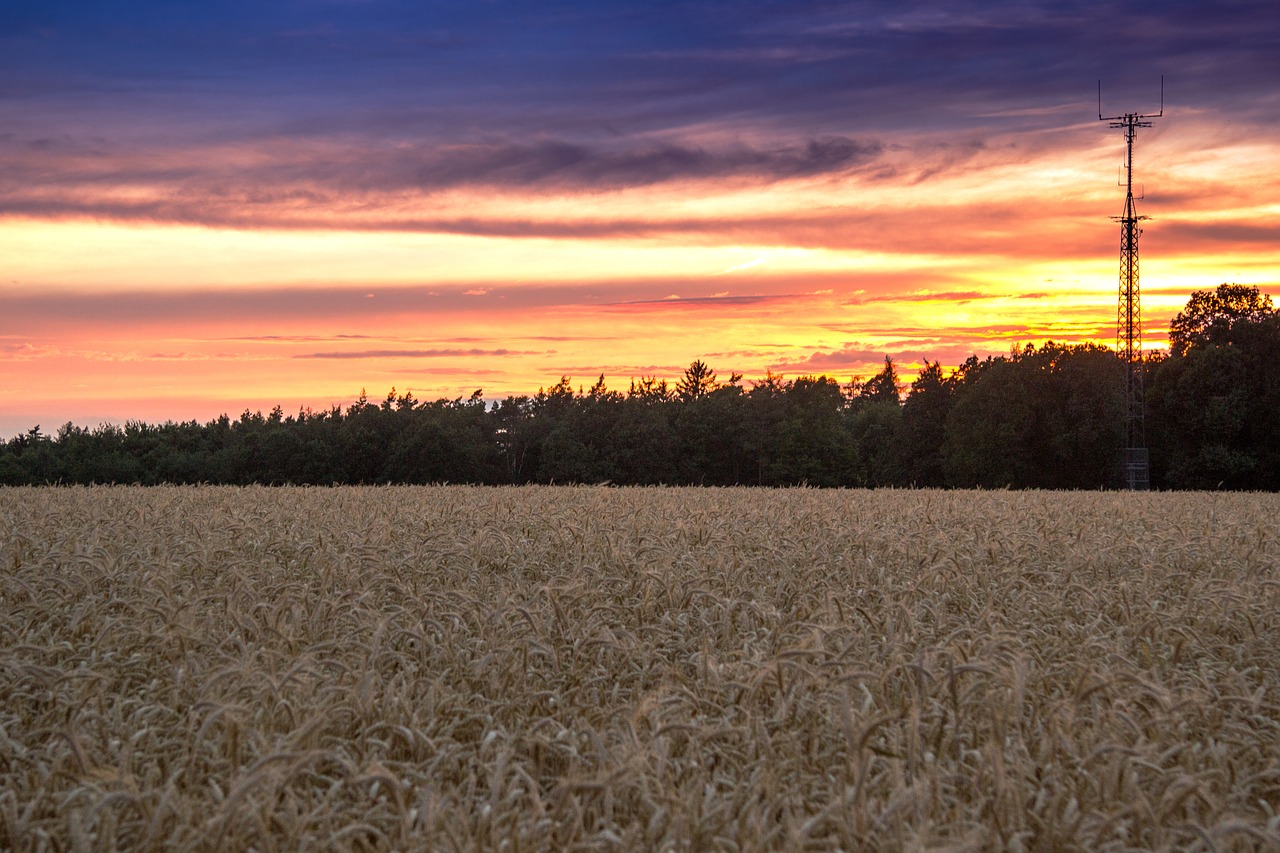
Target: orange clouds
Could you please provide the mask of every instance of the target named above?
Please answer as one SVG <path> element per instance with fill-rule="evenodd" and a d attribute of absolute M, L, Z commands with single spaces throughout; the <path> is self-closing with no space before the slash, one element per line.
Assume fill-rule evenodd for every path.
<path fill-rule="evenodd" d="M 75 417 L 210 417 L 229 401 L 280 401 L 324 407 L 395 387 L 423 398 L 530 393 L 566 374 L 587 383 L 603 372 L 614 388 L 642 375 L 674 376 L 696 357 L 724 373 L 869 375 L 890 354 L 908 379 L 925 358 L 949 365 L 1032 341 L 1113 341 L 1119 233 L 1108 219 L 1124 200 L 1111 181 L 1121 146 L 1102 129 L 1083 122 L 1052 132 L 988 133 L 983 144 L 939 146 L 918 135 L 883 144 L 847 136 L 783 143 L 706 140 L 616 147 L 492 144 L 390 152 L 386 164 L 327 143 L 274 142 L 257 152 L 237 146 L 110 155 L 31 148 L 19 162 L 48 178 L 25 183 L 0 203 L 0 245 L 9 279 L 0 296 L 0 333 L 5 359 L 0 427 L 13 431 L 33 412 L 83 412 Z M 1149 190 L 1142 267 L 1149 346 L 1159 346 L 1164 324 L 1194 289 L 1229 280 L 1275 288 L 1280 211 L 1271 201 L 1280 185 L 1256 150 L 1194 151 L 1173 135 L 1154 134 L 1139 147 Z M 1219 193 L 1232 154 L 1247 174 Z"/>

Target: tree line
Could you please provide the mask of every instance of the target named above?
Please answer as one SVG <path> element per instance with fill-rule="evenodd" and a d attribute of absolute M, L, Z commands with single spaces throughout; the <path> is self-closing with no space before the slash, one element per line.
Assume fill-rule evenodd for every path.
<path fill-rule="evenodd" d="M 62 427 L 52 436 L 37 427 L 0 445 L 0 484 L 88 483 L 341 484 L 418 483 L 566 483 L 948 487 L 1088 489 L 1118 487 L 1125 429 L 1121 384 L 1124 366 L 1107 347 L 1048 343 L 982 359 L 972 357 L 951 372 L 929 361 L 907 388 L 901 386 L 890 358 L 875 376 L 842 384 L 828 376 L 764 377 L 746 384 L 738 373 L 723 380 L 706 364 L 695 360 L 675 384 L 649 377 L 633 380 L 625 392 L 608 389 L 603 379 L 575 390 L 568 376 L 535 394 L 486 403 L 479 390 L 468 399 L 421 401 L 393 390 L 377 403 L 363 395 L 351 406 L 287 415 L 280 408 L 199 422 Z M 1226 285 L 1197 293 L 1171 324 L 1170 351 L 1143 363 L 1152 483 L 1157 488 L 1280 489 L 1280 319 L 1267 296 L 1251 286 Z"/>

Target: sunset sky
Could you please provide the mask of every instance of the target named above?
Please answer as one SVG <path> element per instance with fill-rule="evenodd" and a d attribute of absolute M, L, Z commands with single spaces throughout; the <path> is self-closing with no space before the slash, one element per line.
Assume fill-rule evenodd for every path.
<path fill-rule="evenodd" d="M 870 376 L 889 354 L 908 379 L 926 358 L 947 364 L 1045 340 L 1114 342 L 1117 282 L 1123 134 L 1097 121 L 1099 78 L 1105 114 L 1158 111 L 1165 74 L 1165 115 L 1136 138 L 1136 180 L 1144 186 L 1141 279 L 1149 348 L 1162 346 L 1165 326 L 1194 290 L 1232 281 L 1280 294 L 1280 9 L 1274 1 L 1101 3 L 502 0 L 224 0 L 214 3 L 7 0 L 0 16 L 0 437 L 68 422 L 199 420 L 272 406 L 325 408 L 396 389 L 426 399 L 532 393 L 566 375 L 589 387 L 600 373 L 617 391 L 644 375 L 674 379 L 697 357 L 721 374 Z"/>

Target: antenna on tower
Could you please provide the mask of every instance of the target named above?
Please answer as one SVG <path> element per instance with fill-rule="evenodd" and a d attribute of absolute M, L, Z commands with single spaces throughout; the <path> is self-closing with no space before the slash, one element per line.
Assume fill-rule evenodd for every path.
<path fill-rule="evenodd" d="M 1129 113 L 1107 117 L 1102 114 L 1101 81 L 1098 82 L 1098 119 L 1109 122 L 1109 128 L 1124 129 L 1126 142 L 1125 181 L 1127 192 L 1123 215 L 1110 218 L 1121 223 L 1121 238 L 1119 296 L 1117 315 L 1117 353 L 1124 365 L 1124 401 L 1126 425 L 1126 443 L 1123 462 L 1126 489 L 1144 491 L 1149 488 L 1149 454 L 1145 440 L 1144 382 L 1144 362 L 1139 285 L 1139 262 L 1138 239 L 1142 232 L 1137 223 L 1150 217 L 1137 215 L 1133 185 L 1133 143 L 1137 128 L 1153 127 L 1153 119 L 1162 117 L 1164 102 L 1164 78 L 1162 74 L 1161 81 L 1160 110 L 1154 114 Z"/>
<path fill-rule="evenodd" d="M 1098 117 L 1100 121 L 1121 121 L 1129 116 L 1122 116 L 1104 117 L 1102 114 L 1101 101 L 1101 82 L 1099 79 L 1098 84 Z M 1163 116 L 1164 94 L 1164 75 L 1161 76 L 1160 110 L 1155 114 L 1147 114 L 1136 116 L 1139 118 L 1159 118 Z"/>

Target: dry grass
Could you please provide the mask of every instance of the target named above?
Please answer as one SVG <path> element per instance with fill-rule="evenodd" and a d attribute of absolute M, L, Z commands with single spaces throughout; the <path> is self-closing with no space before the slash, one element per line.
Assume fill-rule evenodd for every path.
<path fill-rule="evenodd" d="M 0 847 L 17 850 L 610 849 L 1257 849 L 1280 844 L 1280 496 L 502 488 L 251 489 L 209 488 L 0 489 Z"/>

